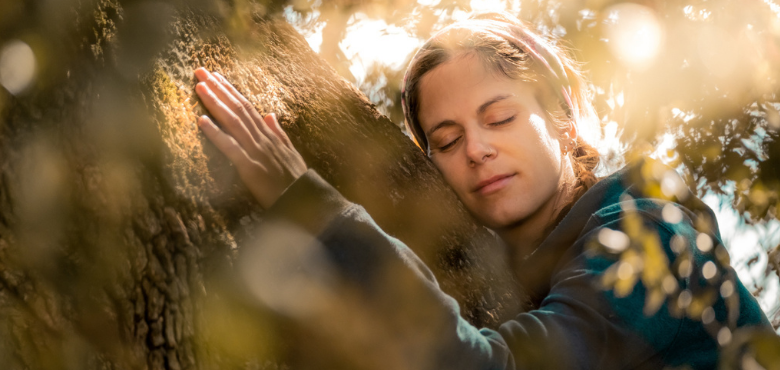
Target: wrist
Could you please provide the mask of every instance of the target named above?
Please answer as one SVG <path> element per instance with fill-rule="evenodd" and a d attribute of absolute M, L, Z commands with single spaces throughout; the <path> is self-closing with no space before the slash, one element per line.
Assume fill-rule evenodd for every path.
<path fill-rule="evenodd" d="M 315 235 L 319 234 L 325 226 L 337 215 L 352 205 L 339 192 L 323 179 L 312 169 L 308 169 L 282 192 L 278 198 L 266 211 L 266 217 L 281 218 L 299 225 Z"/>

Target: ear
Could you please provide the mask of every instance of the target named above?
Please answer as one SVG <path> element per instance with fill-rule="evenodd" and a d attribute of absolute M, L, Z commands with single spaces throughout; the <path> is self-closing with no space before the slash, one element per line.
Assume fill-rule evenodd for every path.
<path fill-rule="evenodd" d="M 578 132 L 577 125 L 572 121 L 565 127 L 561 129 L 559 142 L 562 147 L 563 154 L 567 154 L 571 151 L 574 151 L 577 146 Z"/>
<path fill-rule="evenodd" d="M 579 132 L 577 123 L 573 120 L 572 120 L 568 126 L 562 129 L 561 136 L 564 137 L 568 134 L 568 137 L 573 140 L 578 140 L 579 138 Z"/>

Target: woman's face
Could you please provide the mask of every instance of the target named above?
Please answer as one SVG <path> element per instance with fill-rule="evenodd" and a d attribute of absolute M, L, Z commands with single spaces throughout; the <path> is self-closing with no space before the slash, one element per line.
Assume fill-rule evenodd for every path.
<path fill-rule="evenodd" d="M 552 207 L 562 179 L 562 152 L 557 133 L 552 133 L 544 111 L 535 97 L 536 90 L 531 84 L 508 78 L 486 69 L 478 58 L 471 54 L 454 58 L 426 73 L 421 79 L 419 120 L 428 141 L 433 162 L 470 212 L 487 227 L 497 229 L 510 227 L 537 214 L 547 213 L 538 211 Z"/>

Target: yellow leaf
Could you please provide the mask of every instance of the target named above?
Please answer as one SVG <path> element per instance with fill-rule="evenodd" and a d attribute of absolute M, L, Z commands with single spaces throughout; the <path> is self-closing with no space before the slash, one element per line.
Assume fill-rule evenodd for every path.
<path fill-rule="evenodd" d="M 644 312 L 645 316 L 651 316 L 655 314 L 662 305 L 666 299 L 666 295 L 662 289 L 657 288 L 647 289 L 647 296 L 645 301 Z"/>

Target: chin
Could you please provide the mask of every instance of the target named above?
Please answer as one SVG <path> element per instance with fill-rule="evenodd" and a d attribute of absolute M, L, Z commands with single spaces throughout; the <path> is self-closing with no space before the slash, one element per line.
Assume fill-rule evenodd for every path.
<path fill-rule="evenodd" d="M 471 212 L 479 222 L 486 227 L 495 230 L 510 228 L 520 223 L 527 218 L 529 214 L 524 207 L 514 204 L 509 204 L 505 203 L 500 206 L 481 210 L 477 213 Z"/>

